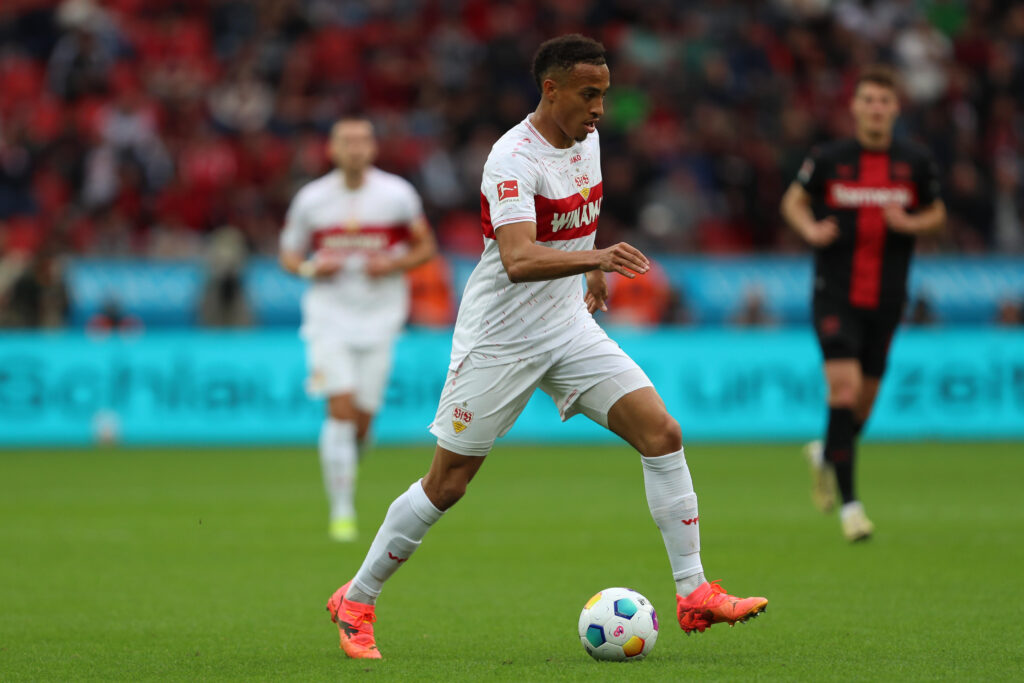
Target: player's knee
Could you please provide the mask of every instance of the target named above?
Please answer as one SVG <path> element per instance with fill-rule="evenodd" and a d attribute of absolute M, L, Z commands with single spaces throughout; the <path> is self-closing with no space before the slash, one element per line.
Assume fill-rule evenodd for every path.
<path fill-rule="evenodd" d="M 429 475 L 424 478 L 423 485 L 425 493 L 435 507 L 443 511 L 449 509 L 463 497 L 467 488 L 468 481 L 458 476 L 447 476 L 433 479 Z"/>
<path fill-rule="evenodd" d="M 353 420 L 352 415 L 348 411 L 329 408 L 327 412 L 329 418 L 337 421 L 350 422 Z"/>
<path fill-rule="evenodd" d="M 330 396 L 327 401 L 327 413 L 330 418 L 341 421 L 355 421 L 357 416 L 356 411 L 351 396 L 347 395 Z"/>
<path fill-rule="evenodd" d="M 357 417 L 356 423 L 357 439 L 361 442 L 365 441 L 369 438 L 372 422 L 372 416 L 360 412 Z"/>
<path fill-rule="evenodd" d="M 680 425 L 673 417 L 666 412 L 662 412 L 656 419 L 646 435 L 641 453 L 648 457 L 654 457 L 679 451 L 682 447 L 682 434 Z"/>
<path fill-rule="evenodd" d="M 662 454 L 674 453 L 682 448 L 682 433 L 680 425 L 677 420 L 666 413 L 664 417 L 663 438 L 663 449 Z"/>
<path fill-rule="evenodd" d="M 432 497 L 431 502 L 440 510 L 446 510 L 455 505 L 464 495 L 466 491 L 466 482 L 444 482 L 436 491 L 436 499 Z"/>
<path fill-rule="evenodd" d="M 859 388 L 855 382 L 850 381 L 848 382 L 835 382 L 829 386 L 829 393 L 828 402 L 830 406 L 854 409 L 858 405 L 859 397 Z"/>

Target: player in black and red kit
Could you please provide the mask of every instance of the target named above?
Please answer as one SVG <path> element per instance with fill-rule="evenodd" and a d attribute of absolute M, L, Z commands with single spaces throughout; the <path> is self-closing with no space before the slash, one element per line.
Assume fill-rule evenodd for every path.
<path fill-rule="evenodd" d="M 906 300 L 907 275 L 917 235 L 940 229 L 945 223 L 945 206 L 940 198 L 936 167 L 927 149 L 910 142 L 893 139 L 893 127 L 899 112 L 899 100 L 893 71 L 881 65 L 867 68 L 858 79 L 850 107 L 855 123 L 855 138 L 831 142 L 812 151 L 782 199 L 781 212 L 788 224 L 814 248 L 813 321 L 825 361 L 829 412 L 825 441 L 809 444 L 806 451 L 812 465 L 815 503 L 825 512 L 833 507 L 836 487 L 844 503 L 839 513 L 844 534 L 851 542 L 869 537 L 874 530 L 854 492 L 854 467 L 857 437 L 871 413 L 884 371 L 891 339 L 899 323 Z"/>

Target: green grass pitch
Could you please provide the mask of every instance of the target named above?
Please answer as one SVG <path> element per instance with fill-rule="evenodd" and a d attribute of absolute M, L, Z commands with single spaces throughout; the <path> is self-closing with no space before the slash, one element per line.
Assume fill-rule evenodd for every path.
<path fill-rule="evenodd" d="M 769 612 L 750 623 L 687 637 L 675 625 L 673 585 L 658 531 L 648 515 L 637 457 L 624 447 L 498 446 L 462 501 L 429 533 L 420 551 L 389 583 L 379 602 L 377 631 L 383 662 L 347 661 L 323 605 L 332 591 L 354 573 L 389 502 L 426 469 L 431 448 L 379 448 L 364 462 L 358 499 L 363 535 L 357 544 L 331 544 L 326 537 L 326 511 L 314 449 L 136 449 L 0 452 L 0 680 L 473 680 L 1019 680 L 1024 674 L 1024 503 L 1024 444 L 878 444 L 863 446 L 860 479 L 865 506 L 877 527 L 876 538 L 853 547 L 842 540 L 836 518 L 819 515 L 810 505 L 805 467 L 796 445 L 690 446 L 687 453 L 700 501 L 704 566 L 732 592 L 768 596 Z M 651 599 L 660 615 L 661 635 L 650 657 L 638 663 L 597 663 L 585 654 L 575 633 L 579 610 L 592 593 L 615 584 L 635 588 Z"/>

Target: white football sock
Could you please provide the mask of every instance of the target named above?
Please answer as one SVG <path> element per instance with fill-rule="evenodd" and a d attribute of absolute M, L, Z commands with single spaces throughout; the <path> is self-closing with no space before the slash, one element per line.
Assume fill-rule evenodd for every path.
<path fill-rule="evenodd" d="M 355 517 L 354 496 L 357 469 L 356 427 L 354 422 L 337 420 L 329 417 L 323 423 L 320 435 L 320 457 L 324 483 L 330 507 L 330 520 Z"/>
<path fill-rule="evenodd" d="M 855 500 L 848 503 L 843 504 L 840 509 L 840 518 L 844 521 L 850 517 L 856 515 L 863 515 L 864 513 L 863 504 L 859 501 Z"/>
<path fill-rule="evenodd" d="M 383 584 L 405 562 L 419 546 L 424 536 L 431 526 L 439 520 L 443 513 L 432 504 L 423 489 L 421 479 L 412 485 L 392 503 L 362 564 L 355 576 L 345 598 L 361 603 L 374 604 L 382 589 Z"/>
<path fill-rule="evenodd" d="M 685 597 L 705 581 L 699 553 L 700 548 L 697 499 L 685 459 L 684 450 L 657 457 L 641 457 L 647 499 L 652 516 L 661 531 L 678 593 Z"/>
<path fill-rule="evenodd" d="M 815 440 L 810 442 L 806 445 L 806 449 L 809 455 L 809 458 L 812 465 L 819 468 L 825 466 L 824 449 L 824 443 L 820 440 Z"/>

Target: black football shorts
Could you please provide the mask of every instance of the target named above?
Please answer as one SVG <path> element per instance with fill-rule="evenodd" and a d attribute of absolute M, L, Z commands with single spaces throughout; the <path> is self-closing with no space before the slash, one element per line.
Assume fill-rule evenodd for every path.
<path fill-rule="evenodd" d="M 866 309 L 853 306 L 847 301 L 825 296 L 815 296 L 813 303 L 813 323 L 825 360 L 854 358 L 860 361 L 862 372 L 866 377 L 881 377 L 885 371 L 890 343 L 902 316 L 903 302 L 896 305 L 883 305 L 875 309 Z"/>

